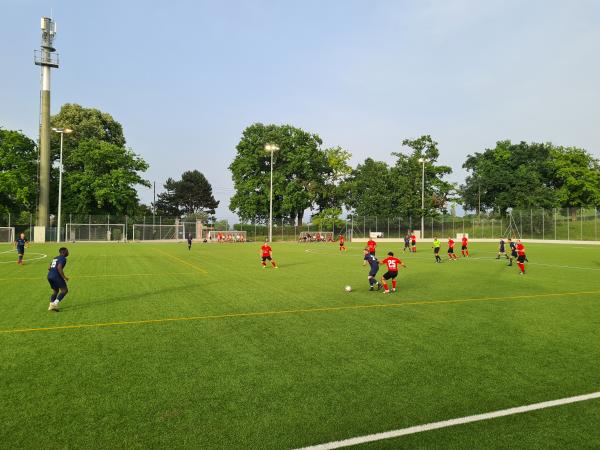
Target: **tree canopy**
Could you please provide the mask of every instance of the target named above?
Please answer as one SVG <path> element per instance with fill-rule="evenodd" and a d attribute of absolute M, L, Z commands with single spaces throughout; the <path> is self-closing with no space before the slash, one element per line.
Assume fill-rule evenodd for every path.
<path fill-rule="evenodd" d="M 0 213 L 12 211 L 34 211 L 37 191 L 37 147 L 35 142 L 19 131 L 4 130 L 0 127 Z"/>
<path fill-rule="evenodd" d="M 197 170 L 183 172 L 180 180 L 175 180 L 170 178 L 165 182 L 164 187 L 165 191 L 159 195 L 156 204 L 157 211 L 161 214 L 180 217 L 185 216 L 189 217 L 200 214 L 204 216 L 213 215 L 220 202 L 214 199 L 212 191 L 212 186 L 203 174 Z"/>

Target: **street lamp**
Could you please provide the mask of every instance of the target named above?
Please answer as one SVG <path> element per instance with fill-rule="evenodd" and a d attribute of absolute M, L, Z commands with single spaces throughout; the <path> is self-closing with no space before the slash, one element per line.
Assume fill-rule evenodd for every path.
<path fill-rule="evenodd" d="M 421 214 L 421 238 L 424 238 L 424 190 L 425 182 L 424 178 L 425 170 L 425 164 L 426 160 L 423 158 L 419 158 L 417 162 L 422 163 L 422 184 L 421 195 L 422 199 L 421 206 L 422 211 Z"/>
<path fill-rule="evenodd" d="M 62 195 L 62 185 L 63 163 L 63 138 L 65 133 L 67 134 L 72 133 L 73 130 L 68 128 L 52 128 L 52 131 L 60 133 L 60 148 L 59 171 L 59 183 L 58 206 L 57 233 L 57 242 L 60 242 L 61 224 L 61 217 Z"/>
<path fill-rule="evenodd" d="M 270 153 L 270 201 L 269 224 L 269 237 L 268 235 L 269 242 L 272 242 L 272 222 L 273 186 L 273 158 L 274 152 L 278 151 L 279 147 L 275 144 L 266 144 L 264 149 Z"/>

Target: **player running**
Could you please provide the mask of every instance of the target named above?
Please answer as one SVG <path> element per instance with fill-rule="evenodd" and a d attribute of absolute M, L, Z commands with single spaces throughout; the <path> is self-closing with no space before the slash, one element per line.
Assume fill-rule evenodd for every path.
<path fill-rule="evenodd" d="M 410 237 L 411 243 L 411 251 L 414 253 L 416 253 L 416 243 L 417 239 L 415 234 L 414 231 L 413 231 Z"/>
<path fill-rule="evenodd" d="M 15 244 L 18 256 L 17 264 L 19 265 L 23 265 L 23 259 L 26 245 L 28 247 L 29 243 L 28 242 L 25 238 L 25 234 L 21 232 L 18 239 L 16 239 Z"/>
<path fill-rule="evenodd" d="M 191 250 L 192 242 L 192 235 L 191 232 L 188 236 L 187 240 L 188 250 Z"/>
<path fill-rule="evenodd" d="M 410 235 L 408 234 L 407 233 L 404 237 L 404 247 L 403 252 L 404 252 L 408 249 L 409 253 L 411 251 L 410 248 Z"/>
<path fill-rule="evenodd" d="M 525 247 L 522 243 L 521 240 L 517 240 L 516 248 L 517 254 L 517 264 L 520 270 L 519 274 L 524 276 L 525 272 L 525 268 L 524 264 L 527 260 L 525 251 Z"/>
<path fill-rule="evenodd" d="M 47 278 L 53 292 L 50 298 L 50 303 L 48 309 L 50 311 L 59 312 L 59 304 L 68 293 L 68 289 L 67 284 L 68 278 L 64 273 L 64 268 L 67 263 L 67 258 L 69 255 L 68 248 L 63 247 L 59 249 L 59 255 L 53 259 L 48 269 L 48 273 Z"/>
<path fill-rule="evenodd" d="M 376 276 L 379 269 L 379 262 L 375 256 L 369 252 L 369 248 L 364 248 L 364 255 L 363 266 L 368 263 L 370 267 L 368 278 L 369 283 L 370 287 L 369 290 L 373 292 L 376 283 L 377 286 L 377 290 L 380 290 L 382 286 L 376 279 Z"/>
<path fill-rule="evenodd" d="M 464 235 L 463 233 L 462 241 L 461 252 L 463 257 L 469 257 L 468 244 L 468 238 L 465 233 Z"/>
<path fill-rule="evenodd" d="M 345 238 L 343 234 L 340 234 L 339 237 L 339 244 L 340 252 L 345 251 L 347 250 L 345 246 Z"/>
<path fill-rule="evenodd" d="M 456 254 L 454 252 L 454 248 L 455 242 L 450 236 L 448 239 L 448 249 L 447 251 L 449 260 L 456 260 L 457 258 Z"/>
<path fill-rule="evenodd" d="M 266 270 L 266 261 L 269 260 L 273 268 L 277 269 L 278 267 L 276 263 L 272 258 L 272 249 L 269 244 L 267 239 L 261 249 L 262 260 L 261 264 L 264 270 L 265 268 Z"/>
<path fill-rule="evenodd" d="M 437 237 L 434 237 L 433 245 L 432 247 L 434 250 L 435 262 L 437 263 L 441 263 L 441 259 L 439 255 L 440 250 L 441 246 L 441 243 Z"/>
<path fill-rule="evenodd" d="M 513 259 L 517 258 L 518 256 L 517 252 L 516 245 L 512 240 L 511 238 L 508 238 L 509 245 L 510 251 L 509 264 L 506 266 L 512 266 L 513 264 Z"/>
<path fill-rule="evenodd" d="M 369 240 L 367 243 L 367 247 L 369 251 L 370 254 L 375 255 L 377 243 L 371 238 L 369 238 Z"/>
<path fill-rule="evenodd" d="M 382 276 L 381 281 L 383 284 L 385 294 L 391 293 L 388 286 L 387 280 L 392 279 L 392 291 L 395 292 L 396 290 L 396 279 L 398 272 L 398 265 L 400 265 L 405 268 L 406 268 L 405 264 L 399 259 L 394 256 L 393 252 L 388 252 L 388 257 L 379 263 L 387 265 L 387 272 Z"/>
<path fill-rule="evenodd" d="M 505 259 L 509 259 L 509 257 L 505 249 L 505 242 L 503 238 L 501 237 L 499 241 L 499 245 L 498 254 L 496 259 L 500 259 L 501 255 L 503 255 L 507 258 Z"/>

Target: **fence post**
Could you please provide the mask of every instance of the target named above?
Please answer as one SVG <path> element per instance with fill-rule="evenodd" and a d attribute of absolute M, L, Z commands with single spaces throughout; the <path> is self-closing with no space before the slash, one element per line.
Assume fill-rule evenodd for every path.
<path fill-rule="evenodd" d="M 128 217 L 129 216 L 125 215 L 125 233 L 124 240 L 127 241 L 128 239 Z"/>
<path fill-rule="evenodd" d="M 580 240 L 583 240 L 583 223 L 584 219 L 583 212 L 583 208 L 580 208 L 581 227 L 580 236 Z"/>
<path fill-rule="evenodd" d="M 431 222 L 431 236 L 433 239 L 434 235 L 434 219 L 432 215 Z"/>
<path fill-rule="evenodd" d="M 557 221 L 556 208 L 553 209 L 554 215 L 554 240 L 557 240 Z"/>
<path fill-rule="evenodd" d="M 284 232 L 283 217 L 281 219 L 282 235 L 282 242 L 284 239 Z"/>
<path fill-rule="evenodd" d="M 546 210 L 542 209 L 542 240 L 545 240 L 545 211 Z"/>
<path fill-rule="evenodd" d="M 389 216 L 387 219 L 387 235 L 386 235 L 389 239 L 390 235 L 390 230 L 389 232 L 390 227 L 389 220 Z"/>
<path fill-rule="evenodd" d="M 567 208 L 567 240 L 570 240 L 570 208 Z"/>
<path fill-rule="evenodd" d="M 596 208 L 593 210 L 595 211 L 594 228 L 594 237 L 596 241 L 597 239 L 597 215 L 598 209 Z"/>
<path fill-rule="evenodd" d="M 520 231 L 519 229 L 520 233 L 519 233 L 522 239 L 523 238 L 524 238 L 523 234 L 522 223 L 522 211 L 519 211 L 520 215 Z"/>
<path fill-rule="evenodd" d="M 11 225 L 11 215 L 9 211 L 8 216 L 8 226 L 10 229 Z"/>

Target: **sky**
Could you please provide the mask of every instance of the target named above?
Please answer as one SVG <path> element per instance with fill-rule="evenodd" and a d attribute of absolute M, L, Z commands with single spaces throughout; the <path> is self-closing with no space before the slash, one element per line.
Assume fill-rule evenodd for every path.
<path fill-rule="evenodd" d="M 403 151 L 401 140 L 429 133 L 439 144 L 441 162 L 454 168 L 450 181 L 461 183 L 466 175 L 461 166 L 467 155 L 494 146 L 497 140 L 552 142 L 558 145 L 583 147 L 600 158 L 600 2 L 592 0 L 492 0 L 300 1 L 233 0 L 229 1 L 75 0 L 0 0 L 0 40 L 3 44 L 0 77 L 0 127 L 21 130 L 33 138 L 37 136 L 40 79 L 39 68 L 33 64 L 33 50 L 40 46 L 39 17 L 52 15 L 59 27 L 55 43 L 62 65 L 52 73 L 52 114 L 57 113 L 63 103 L 76 103 L 108 112 L 123 125 L 127 144 L 151 165 L 145 178 L 156 182 L 158 192 L 168 177 L 178 178 L 184 170 L 198 169 L 207 176 L 220 203 L 216 216 L 236 222 L 228 207 L 233 188 L 228 168 L 244 128 L 256 122 L 294 125 L 321 136 L 325 147 L 339 145 L 352 153 L 353 166 L 368 157 L 392 163 L 391 152 Z M 140 199 L 146 203 L 152 202 L 152 189 L 140 188 Z"/>

